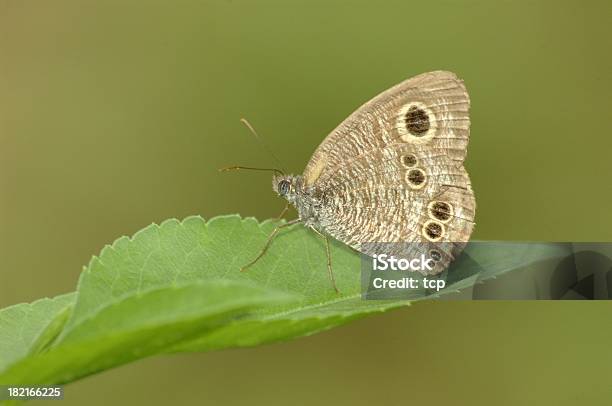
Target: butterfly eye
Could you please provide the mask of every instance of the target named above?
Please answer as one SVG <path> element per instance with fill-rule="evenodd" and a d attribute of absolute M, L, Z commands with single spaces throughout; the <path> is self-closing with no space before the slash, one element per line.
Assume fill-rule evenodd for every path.
<path fill-rule="evenodd" d="M 289 193 L 291 186 L 289 181 L 285 180 L 281 180 L 278 185 L 278 188 L 279 194 L 284 196 L 285 195 L 288 193 Z"/>

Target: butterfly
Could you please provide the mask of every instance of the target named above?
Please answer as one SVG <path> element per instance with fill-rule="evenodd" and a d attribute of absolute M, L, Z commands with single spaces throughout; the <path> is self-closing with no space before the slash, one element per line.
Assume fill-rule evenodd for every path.
<path fill-rule="evenodd" d="M 300 222 L 325 238 L 330 278 L 337 292 L 332 270 L 328 236 L 333 238 L 368 256 L 379 254 L 413 256 L 424 254 L 435 261 L 435 267 L 423 274 L 436 275 L 444 271 L 463 249 L 474 228 L 475 199 L 468 174 L 463 165 L 469 140 L 470 120 L 469 116 L 470 100 L 463 82 L 453 72 L 433 71 L 410 78 L 378 95 L 360 107 L 326 137 L 313 154 L 302 175 L 286 175 L 278 170 L 273 176 L 273 190 L 295 207 L 299 218 L 280 225 L 273 231 L 259 255 L 243 268 L 250 266 L 262 256 L 280 229 Z"/>

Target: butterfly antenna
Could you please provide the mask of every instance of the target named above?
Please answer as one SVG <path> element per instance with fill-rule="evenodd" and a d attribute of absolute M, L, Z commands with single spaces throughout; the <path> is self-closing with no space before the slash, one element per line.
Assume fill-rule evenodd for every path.
<path fill-rule="evenodd" d="M 260 143 L 269 155 L 275 160 L 277 165 L 281 168 L 283 168 L 284 167 L 278 158 L 264 141 L 258 134 L 254 128 L 247 119 L 243 118 L 239 119 L 249 130 L 253 135 Z M 285 171 L 281 171 L 282 174 Z"/>
<path fill-rule="evenodd" d="M 224 171 L 241 170 L 250 170 L 265 171 L 269 171 L 274 172 L 283 176 L 286 174 L 281 170 L 274 168 L 260 168 L 256 167 L 236 166 L 230 166 L 228 167 L 220 168 L 219 171 L 224 172 Z"/>

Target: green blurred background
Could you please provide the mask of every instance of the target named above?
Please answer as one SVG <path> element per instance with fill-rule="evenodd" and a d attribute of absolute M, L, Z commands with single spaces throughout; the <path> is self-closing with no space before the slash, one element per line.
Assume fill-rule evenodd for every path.
<path fill-rule="evenodd" d="M 0 307 L 74 290 L 82 266 L 109 241 L 163 219 L 198 214 L 207 218 L 228 212 L 261 218 L 276 216 L 284 204 L 272 193 L 269 175 L 258 173 L 218 173 L 216 169 L 230 164 L 269 165 L 274 163 L 237 120 L 246 116 L 291 171 L 301 172 L 315 147 L 339 122 L 370 97 L 408 77 L 433 69 L 453 70 L 466 81 L 472 100 L 472 136 L 467 163 L 478 201 L 476 239 L 607 241 L 612 240 L 610 125 L 612 58 L 610 54 L 610 1 L 542 1 L 212 1 L 63 1 L 0 0 Z M 305 339 L 252 349 L 152 358 L 97 375 L 68 386 L 64 404 L 212 404 L 403 404 L 536 405 L 611 404 L 612 304 L 603 302 L 427 302 Z"/>

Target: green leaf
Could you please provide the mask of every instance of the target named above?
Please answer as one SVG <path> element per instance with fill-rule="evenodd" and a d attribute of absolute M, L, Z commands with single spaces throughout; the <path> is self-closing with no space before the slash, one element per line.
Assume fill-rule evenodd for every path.
<path fill-rule="evenodd" d="M 314 233 L 299 225 L 285 228 L 274 241 L 268 252 L 245 273 L 239 269 L 257 255 L 277 223 L 270 221 L 259 223 L 253 218 L 242 219 L 238 216 L 221 216 L 206 222 L 201 217 L 190 217 L 181 222 L 172 220 L 145 228 L 132 238 L 123 237 L 94 257 L 79 279 L 76 302 L 71 307 L 71 297 L 54 299 L 47 304 L 18 305 L 38 309 L 31 330 L 36 332 L 31 339 L 17 344 L 21 321 L 15 310 L 10 311 L 12 323 L 0 323 L 0 337 L 8 346 L 20 350 L 1 353 L 6 360 L 0 366 L 0 383 L 62 383 L 139 358 L 164 352 L 199 351 L 258 345 L 315 333 L 373 313 L 407 305 L 408 301 L 367 301 L 361 299 L 360 256 L 340 242 L 332 242 L 332 264 L 340 294 L 335 293 L 328 277 L 324 241 Z M 496 248 L 468 247 L 466 253 L 449 274 L 453 276 L 451 291 L 529 264 L 564 255 L 565 250 L 550 245 L 525 251 L 524 245 L 513 251 L 502 245 Z"/>
<path fill-rule="evenodd" d="M 153 289 L 125 297 L 99 309 L 95 315 L 65 328 L 63 337 L 46 351 L 33 354 L 12 365 L 0 378 L 0 384 L 40 384 L 63 383 L 118 365 L 154 354 L 176 343 L 210 331 L 234 318 L 260 306 L 279 303 L 291 299 L 285 294 L 265 290 L 248 284 L 229 281 L 199 281 L 192 284 Z"/>
<path fill-rule="evenodd" d="M 25 303 L 16 305 L 0 310 L 0 371 L 6 369 L 10 364 L 19 359 L 39 352 L 51 343 L 62 330 L 75 300 L 75 292 L 57 297 L 52 299 L 46 298 L 38 300 L 30 304 Z"/>
<path fill-rule="evenodd" d="M 99 258 L 94 258 L 79 283 L 79 298 L 73 317 L 66 330 L 67 335 L 74 325 L 88 317 L 107 301 L 126 294 L 131 294 L 157 286 L 203 280 L 230 280 L 243 281 L 300 296 L 299 300 L 283 306 L 261 308 L 249 318 L 234 321 L 217 333 L 206 334 L 190 343 L 179 343 L 168 351 L 200 349 L 201 350 L 253 345 L 292 338 L 329 328 L 369 313 L 408 304 L 404 302 L 385 303 L 360 300 L 360 259 L 356 253 L 340 243 L 332 244 L 333 269 L 341 295 L 335 294 L 328 276 L 324 241 L 315 234 L 301 226 L 293 226 L 281 232 L 266 255 L 246 272 L 240 272 L 240 267 L 254 258 L 263 247 L 268 236 L 278 224 L 271 221 L 259 223 L 253 218 L 242 219 L 238 216 L 221 216 L 206 222 L 201 217 L 192 217 L 180 222 L 171 219 L 160 226 L 153 225 L 139 232 L 133 239 L 123 238 L 103 250 Z"/>

